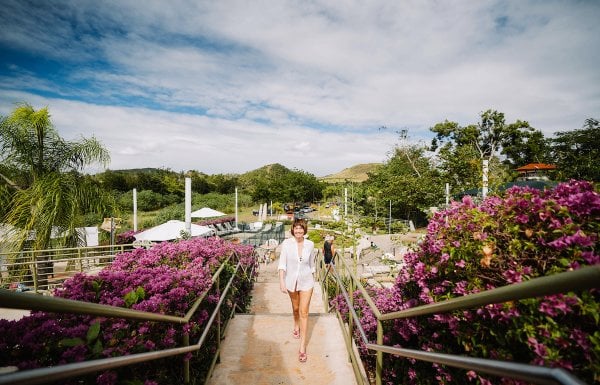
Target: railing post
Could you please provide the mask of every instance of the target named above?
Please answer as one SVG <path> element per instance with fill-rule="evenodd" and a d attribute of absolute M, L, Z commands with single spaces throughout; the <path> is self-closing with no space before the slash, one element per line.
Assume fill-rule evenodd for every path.
<path fill-rule="evenodd" d="M 186 355 L 184 355 L 183 362 L 184 379 L 184 383 L 189 384 L 190 382 L 190 363 L 188 359 L 186 359 Z M 183 337 L 183 346 L 189 346 L 189 334 L 188 332 L 184 332 Z"/>
<path fill-rule="evenodd" d="M 376 385 L 382 385 L 383 360 L 383 352 L 378 350 L 376 354 Z M 382 321 L 378 319 L 377 322 L 377 345 L 383 345 L 383 325 Z"/>
<path fill-rule="evenodd" d="M 31 259 L 30 259 L 32 262 L 31 269 L 34 288 L 34 290 L 37 294 L 39 284 L 38 283 L 38 263 L 36 253 L 33 249 L 31 252 Z"/>
<path fill-rule="evenodd" d="M 77 250 L 77 259 L 79 260 L 80 266 L 80 272 L 83 272 L 82 255 L 81 253 L 82 251 L 80 247 L 78 247 Z"/>
<path fill-rule="evenodd" d="M 351 276 L 349 280 L 349 284 L 348 291 L 350 303 L 351 308 L 354 308 L 354 301 L 355 283 L 353 277 Z M 348 328 L 350 341 L 350 346 L 352 346 L 353 334 L 353 318 L 351 314 L 349 314 Z M 350 361 L 352 358 L 351 353 L 349 352 Z M 345 268 L 348 268 L 347 264 Z"/>
<path fill-rule="evenodd" d="M 323 259 L 321 259 L 320 263 L 321 265 L 320 274 L 322 277 L 323 281 L 323 285 L 322 287 L 324 291 L 324 302 L 325 312 L 329 313 L 330 309 L 329 300 L 329 279 L 330 267 L 325 265 Z"/>
<path fill-rule="evenodd" d="M 218 354 L 220 357 L 221 339 L 221 308 L 217 309 L 216 319 L 216 323 L 217 331 L 216 336 L 217 342 L 216 340 Z M 215 280 L 217 294 L 220 300 L 221 293 L 220 286 L 220 275 L 216 277 L 216 282 Z"/>

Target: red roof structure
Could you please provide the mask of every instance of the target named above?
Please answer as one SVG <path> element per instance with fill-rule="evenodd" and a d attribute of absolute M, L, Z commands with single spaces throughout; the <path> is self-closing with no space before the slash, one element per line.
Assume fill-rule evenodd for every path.
<path fill-rule="evenodd" d="M 516 170 L 519 174 L 519 180 L 548 180 L 548 178 L 545 171 L 558 169 L 555 165 L 539 163 L 531 163 L 524 166 L 517 168 Z"/>
<path fill-rule="evenodd" d="M 516 169 L 516 171 L 523 172 L 541 170 L 555 170 L 557 167 L 553 165 L 540 163 L 531 163 L 524 166 L 522 166 Z"/>

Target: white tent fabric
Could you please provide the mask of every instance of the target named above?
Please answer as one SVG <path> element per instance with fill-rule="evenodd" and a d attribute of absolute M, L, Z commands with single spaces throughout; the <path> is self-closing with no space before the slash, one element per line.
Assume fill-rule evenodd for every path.
<path fill-rule="evenodd" d="M 170 220 L 170 221 L 134 235 L 135 239 L 141 241 L 166 241 L 181 238 L 181 232 L 186 231 L 185 222 L 178 220 Z M 204 236 L 209 236 L 214 231 L 208 227 L 199 225 L 191 224 L 191 237 Z"/>
<path fill-rule="evenodd" d="M 98 227 L 83 227 L 81 228 L 75 228 L 78 234 L 79 240 L 79 246 L 99 246 L 99 231 Z"/>
<path fill-rule="evenodd" d="M 206 207 L 204 207 L 191 213 L 191 217 L 204 218 L 216 217 L 225 216 L 226 214 L 216 210 Z"/>

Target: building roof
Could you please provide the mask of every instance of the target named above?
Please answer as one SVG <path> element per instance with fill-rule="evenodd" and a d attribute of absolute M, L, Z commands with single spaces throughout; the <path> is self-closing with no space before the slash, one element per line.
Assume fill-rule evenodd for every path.
<path fill-rule="evenodd" d="M 553 170 L 557 168 L 555 165 L 546 164 L 540 163 L 531 163 L 524 166 L 522 166 L 516 169 L 516 171 L 525 171 L 544 170 Z"/>

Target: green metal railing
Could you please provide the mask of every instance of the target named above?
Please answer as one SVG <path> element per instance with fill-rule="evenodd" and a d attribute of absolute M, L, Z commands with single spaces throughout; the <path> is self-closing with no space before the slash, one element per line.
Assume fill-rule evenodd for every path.
<path fill-rule="evenodd" d="M 365 347 L 376 354 L 375 376 L 376 385 L 382 385 L 383 353 L 465 369 L 498 376 L 527 381 L 536 384 L 551 384 L 580 385 L 584 383 L 566 370 L 519 363 L 446 354 L 388 346 L 383 344 L 383 322 L 392 320 L 473 308 L 510 301 L 581 290 L 587 290 L 600 287 L 600 266 L 592 266 L 539 278 L 494 289 L 391 313 L 382 314 L 354 272 L 354 267 L 336 253 L 335 258 L 336 264 L 327 269 L 322 262 L 317 264 L 319 280 L 323 289 L 324 303 L 328 306 L 331 281 L 336 294 L 341 294 L 350 310 L 347 326 L 340 312 L 336 311 L 345 340 L 349 355 L 357 380 L 363 384 L 370 384 L 362 369 L 361 360 L 353 344 L 354 327 L 356 329 Z M 377 320 L 376 343 L 369 341 L 354 308 L 352 295 L 357 289 L 369 306 Z"/>
<path fill-rule="evenodd" d="M 234 305 L 226 320 L 221 321 L 221 308 L 231 291 L 234 279 L 241 273 L 251 281 L 254 276 L 255 263 L 249 269 L 243 267 L 237 254 L 233 253 L 224 260 L 212 277 L 212 285 L 198 297 L 184 317 L 152 313 L 105 305 L 84 302 L 49 296 L 31 295 L 0 289 L 0 307 L 27 310 L 37 310 L 61 313 L 93 315 L 112 318 L 173 323 L 182 325 L 188 323 L 210 291 L 214 289 L 217 293 L 219 300 L 209 318 L 200 337 L 196 343 L 190 345 L 189 336 L 184 333 L 181 347 L 117 357 L 100 359 L 17 372 L 8 374 L 0 375 L 0 384 L 43 384 L 80 376 L 96 372 L 140 363 L 182 354 L 199 350 L 206 342 L 213 325 L 216 329 L 216 347 L 205 380 L 209 379 L 220 354 L 223 332 L 229 321 L 234 316 L 236 309 Z M 226 266 L 232 258 L 237 260 L 233 273 L 223 289 L 220 289 L 220 277 Z M 183 360 L 182 366 L 184 382 L 189 384 L 190 380 L 189 361 Z"/>

